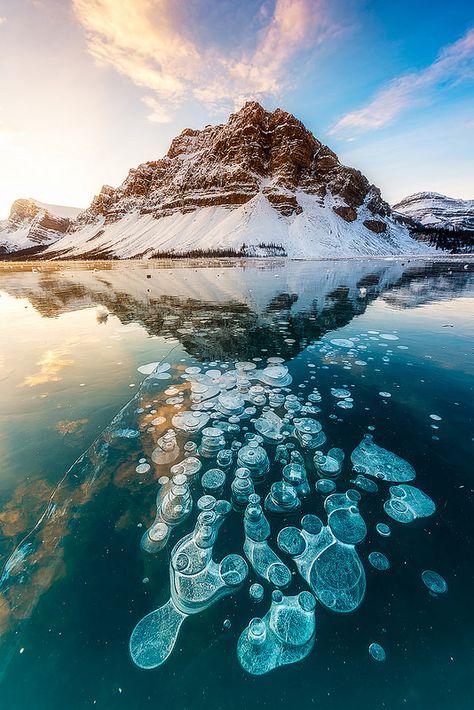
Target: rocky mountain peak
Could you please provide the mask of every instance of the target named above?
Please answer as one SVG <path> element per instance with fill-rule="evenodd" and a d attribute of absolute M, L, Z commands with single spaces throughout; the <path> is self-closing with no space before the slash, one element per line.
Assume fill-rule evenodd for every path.
<path fill-rule="evenodd" d="M 161 159 L 144 163 L 131 170 L 123 184 L 117 190 L 104 186 L 87 211 L 82 214 L 76 225 L 81 227 L 103 216 L 106 224 L 112 223 L 132 211 L 152 215 L 158 219 L 178 212 L 184 213 L 205 207 L 224 206 L 231 209 L 248 202 L 258 195 L 263 196 L 279 214 L 287 217 L 301 213 L 303 208 L 298 198 L 299 193 L 313 195 L 345 221 L 350 222 L 357 220 L 359 208 L 363 207 L 365 228 L 379 234 L 388 228 L 383 218 L 390 214 L 390 207 L 381 199 L 380 192 L 358 171 L 342 165 L 334 152 L 314 137 L 296 117 L 279 108 L 271 112 L 266 110 L 257 101 L 250 101 L 230 116 L 227 123 L 197 130 L 186 127 L 172 142 L 166 155 Z"/>

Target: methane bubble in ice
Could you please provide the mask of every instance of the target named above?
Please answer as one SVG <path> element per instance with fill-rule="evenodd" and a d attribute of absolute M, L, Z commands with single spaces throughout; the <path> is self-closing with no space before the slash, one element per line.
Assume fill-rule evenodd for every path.
<path fill-rule="evenodd" d="M 174 648 L 181 625 L 187 616 L 203 611 L 222 597 L 232 593 L 242 585 L 248 574 L 248 567 L 244 559 L 236 554 L 227 555 L 219 564 L 213 560 L 213 547 L 220 527 L 232 507 L 225 501 L 216 501 L 213 509 L 201 512 L 198 516 L 194 531 L 181 539 L 173 549 L 170 562 L 171 598 L 165 605 L 145 616 L 135 627 L 131 635 L 129 647 L 131 658 L 138 667 L 146 669 L 154 668 L 162 664 L 169 656 Z"/>
<path fill-rule="evenodd" d="M 275 586 L 284 588 L 291 583 L 291 572 L 269 545 L 268 540 L 271 530 L 260 503 L 259 495 L 252 494 L 249 499 L 244 516 L 244 529 L 245 533 L 244 552 L 256 574 Z"/>
<path fill-rule="evenodd" d="M 376 525 L 376 529 L 379 534 L 384 537 L 387 537 L 391 535 L 391 531 L 389 526 L 384 523 L 379 523 Z"/>
<path fill-rule="evenodd" d="M 174 428 L 185 432 L 192 433 L 196 432 L 203 428 L 207 423 L 209 419 L 209 415 L 207 413 L 198 411 L 182 411 L 172 417 L 172 424 Z"/>
<path fill-rule="evenodd" d="M 251 620 L 240 636 L 237 647 L 237 656 L 242 667 L 249 673 L 256 676 L 264 674 L 278 667 L 299 661 L 306 657 L 312 650 L 315 638 L 315 599 L 311 593 L 304 591 L 296 596 L 284 596 L 280 591 L 275 590 L 272 595 L 271 607 L 263 619 L 255 618 Z"/>
<path fill-rule="evenodd" d="M 415 477 L 415 472 L 412 466 L 405 460 L 393 453 L 375 444 L 372 435 L 365 435 L 362 441 L 351 454 L 351 460 L 353 467 L 356 472 L 377 477 L 383 480 L 394 482 L 404 482 L 413 480 Z"/>
<path fill-rule="evenodd" d="M 364 491 L 369 492 L 375 493 L 379 490 L 377 484 L 373 481 L 367 478 L 364 475 L 360 474 L 353 480 L 351 480 L 351 483 L 359 488 Z"/>
<path fill-rule="evenodd" d="M 334 481 L 329 479 L 321 479 L 316 482 L 316 488 L 317 492 L 324 494 L 330 494 L 336 490 L 336 485 Z"/>
<path fill-rule="evenodd" d="M 191 512 L 193 502 L 186 476 L 181 474 L 170 479 L 164 476 L 160 479 L 161 485 L 156 498 L 156 515 L 153 523 L 144 534 L 141 541 L 141 546 L 144 551 L 151 553 L 159 552 L 166 546 L 172 529 L 185 521 Z"/>
<path fill-rule="evenodd" d="M 373 659 L 379 662 L 384 662 L 386 659 L 386 653 L 382 646 L 377 643 L 371 643 L 369 647 L 369 653 Z"/>
<path fill-rule="evenodd" d="M 177 443 L 176 434 L 172 429 L 170 429 L 158 439 L 157 446 L 153 451 L 151 456 L 154 463 L 161 465 L 165 465 L 174 462 L 179 455 L 179 447 Z"/>
<path fill-rule="evenodd" d="M 369 563 L 376 569 L 382 571 L 388 570 L 390 567 L 390 563 L 387 557 L 383 553 L 377 552 L 371 552 L 368 557 Z"/>
<path fill-rule="evenodd" d="M 423 571 L 421 576 L 423 582 L 428 589 L 435 594 L 442 594 L 448 592 L 448 587 L 447 583 L 444 579 L 439 573 L 429 570 Z"/>
<path fill-rule="evenodd" d="M 138 465 L 137 466 L 135 470 L 137 473 L 142 474 L 146 473 L 150 470 L 151 466 L 147 463 L 142 463 Z"/>
<path fill-rule="evenodd" d="M 337 399 L 345 399 L 351 396 L 351 394 L 349 390 L 341 388 L 331 388 L 331 394 Z"/>
<path fill-rule="evenodd" d="M 358 609 L 365 595 L 366 583 L 365 572 L 354 545 L 344 543 L 337 539 L 329 527 L 323 525 L 320 519 L 313 515 L 306 515 L 302 520 L 302 529 L 287 527 L 280 531 L 277 540 L 279 548 L 292 557 L 302 577 L 308 584 L 318 600 L 330 610 L 341 613 L 348 613 Z"/>
<path fill-rule="evenodd" d="M 381 333 L 379 337 L 385 340 L 394 341 L 400 340 L 398 336 L 393 334 Z"/>
<path fill-rule="evenodd" d="M 205 493 L 217 497 L 221 496 L 226 479 L 225 472 L 218 468 L 213 468 L 206 471 L 201 478 L 201 484 Z"/>
<path fill-rule="evenodd" d="M 350 348 L 354 347 L 354 342 L 348 339 L 336 338 L 331 340 L 330 341 L 331 344 L 337 347 L 346 348 Z"/>
<path fill-rule="evenodd" d="M 250 586 L 249 593 L 250 598 L 255 602 L 259 602 L 263 600 L 264 594 L 264 589 L 262 585 L 258 583 L 255 583 Z"/>
<path fill-rule="evenodd" d="M 413 521 L 418 518 L 428 517 L 435 512 L 435 504 L 429 496 L 417 488 L 409 485 L 399 485 L 395 486 L 391 486 L 389 490 L 391 498 L 384 503 L 384 509 L 387 514 L 395 520 L 402 523 L 408 523 Z"/>
<path fill-rule="evenodd" d="M 245 446 L 239 449 L 237 456 L 237 463 L 239 467 L 249 468 L 253 481 L 258 481 L 264 478 L 269 471 L 270 465 L 268 456 L 264 448 L 259 444 L 257 440 L 253 439 Z"/>

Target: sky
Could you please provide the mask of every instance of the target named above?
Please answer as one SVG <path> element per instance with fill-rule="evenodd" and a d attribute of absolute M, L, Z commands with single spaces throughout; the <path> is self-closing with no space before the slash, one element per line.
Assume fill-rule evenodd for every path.
<path fill-rule="evenodd" d="M 474 5 L 471 0 L 303 0 L 0 0 L 0 218 L 7 216 L 13 200 L 29 196 L 48 203 L 86 207 L 103 184 L 120 185 L 131 167 L 164 156 L 173 137 L 186 127 L 200 128 L 207 124 L 221 123 L 248 99 L 257 99 L 269 110 L 280 107 L 296 115 L 321 141 L 329 145 L 343 162 L 361 170 L 392 204 L 408 194 L 427 190 L 468 199 L 474 199 Z"/>

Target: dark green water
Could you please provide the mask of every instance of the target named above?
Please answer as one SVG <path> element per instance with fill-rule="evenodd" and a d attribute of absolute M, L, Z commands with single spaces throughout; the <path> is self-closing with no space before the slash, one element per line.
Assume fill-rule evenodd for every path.
<path fill-rule="evenodd" d="M 347 262 L 281 262 L 209 265 L 87 264 L 2 266 L 0 270 L 0 505 L 0 559 L 6 566 L 0 591 L 0 706 L 10 709 L 114 708 L 308 708 L 471 709 L 474 695 L 473 536 L 473 428 L 474 262 L 353 261 Z M 237 638 L 253 616 L 266 613 L 270 602 L 270 584 L 259 607 L 249 603 L 248 588 L 257 579 L 252 572 L 240 591 L 186 620 L 171 658 L 157 670 L 143 671 L 134 666 L 128 654 L 128 637 L 140 618 L 169 599 L 168 551 L 154 557 L 140 551 L 140 537 L 154 518 L 157 470 L 141 476 L 134 471 L 141 455 L 149 457 L 151 436 L 135 409 L 151 397 L 164 409 L 165 389 L 179 383 L 185 367 L 218 368 L 242 360 L 283 356 L 293 378 L 290 390 L 304 399 L 316 385 L 322 396 L 319 415 L 330 446 L 341 447 L 347 454 L 337 490 L 346 490 L 353 475 L 349 455 L 369 430 L 378 444 L 402 456 L 416 468 L 416 485 L 436 502 L 435 514 L 406 525 L 390 520 L 383 510 L 389 486 L 380 482 L 378 493 L 364 494 L 360 506 L 369 533 L 358 549 L 367 577 L 367 591 L 361 607 L 352 615 L 338 615 L 316 606 L 316 644 L 306 660 L 255 679 L 240 668 L 236 653 Z M 242 514 L 230 513 L 214 547 L 216 560 L 231 552 L 242 553 Z M 110 440 L 110 421 L 125 407 L 120 420 L 143 431 L 138 439 L 114 441 L 105 457 L 101 446 Z M 172 378 L 150 385 L 136 367 L 165 358 Z M 420 579 L 425 568 L 439 572 L 448 582 L 448 594 L 432 596 Z M 366 559 L 373 549 L 385 553 L 392 566 L 386 573 L 373 569 Z M 354 407 L 340 410 L 330 388 L 348 386 Z M 279 528 L 299 524 L 300 515 L 272 519 L 272 546 Z M 185 524 L 174 531 L 168 550 L 195 526 L 195 510 Z M 303 509 L 323 517 L 322 496 L 313 492 Z M 377 664 L 367 652 L 371 642 L 381 643 L 388 658 Z M 329 343 L 335 339 L 354 339 L 357 355 Z M 392 535 L 384 539 L 374 531 L 376 522 L 389 522 Z M 296 574 L 288 594 L 308 588 Z M 273 465 L 262 493 L 281 473 Z M 308 466 L 309 479 L 314 492 L 315 471 Z M 89 449 L 83 462 L 72 464 Z"/>

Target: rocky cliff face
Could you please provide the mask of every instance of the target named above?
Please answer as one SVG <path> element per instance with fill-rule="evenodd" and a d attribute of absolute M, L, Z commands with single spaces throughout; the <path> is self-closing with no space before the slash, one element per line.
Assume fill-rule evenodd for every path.
<path fill-rule="evenodd" d="M 0 223 L 0 252 L 7 252 L 50 244 L 64 236 L 71 225 L 75 216 L 81 211 L 77 209 L 43 204 L 31 199 L 18 199 L 12 205 L 8 219 Z"/>
<path fill-rule="evenodd" d="M 145 163 L 130 171 L 124 182 L 117 190 L 105 185 L 78 221 L 77 226 L 88 224 L 103 216 L 107 225 L 134 211 L 158 218 L 214 206 L 237 207 L 262 194 L 279 214 L 289 217 L 304 210 L 297 193 L 315 196 L 322 202 L 329 195 L 333 212 L 349 223 L 357 220 L 359 208 L 364 207 L 364 227 L 376 234 L 386 232 L 387 225 L 383 218 L 390 214 L 390 208 L 381 198 L 380 192 L 359 171 L 342 165 L 335 154 L 318 140 L 292 115 L 280 109 L 268 113 L 257 102 L 249 102 L 223 125 L 208 126 L 201 130 L 186 129 L 173 140 L 166 156 L 159 160 Z"/>
<path fill-rule="evenodd" d="M 422 192 L 408 196 L 393 207 L 394 210 L 422 224 L 423 226 L 433 228 L 474 232 L 474 200 L 466 200 L 451 198 L 434 192 Z"/>

